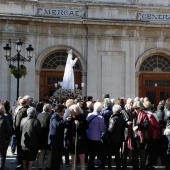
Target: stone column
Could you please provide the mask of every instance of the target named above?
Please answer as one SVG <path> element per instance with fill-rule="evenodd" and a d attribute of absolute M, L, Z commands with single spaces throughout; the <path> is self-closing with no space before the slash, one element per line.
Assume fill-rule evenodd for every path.
<path fill-rule="evenodd" d="M 139 95 L 139 82 L 138 84 L 139 80 L 139 73 L 136 72 L 135 75 L 135 97 L 137 96 L 141 97 Z"/>
<path fill-rule="evenodd" d="M 82 71 L 82 83 L 84 83 L 84 87 L 82 87 L 82 91 L 84 96 L 88 95 L 87 94 L 87 72 L 86 71 Z"/>
<path fill-rule="evenodd" d="M 36 101 L 37 99 L 39 102 L 40 98 L 39 100 L 39 95 L 40 81 L 39 83 L 40 75 L 40 70 L 36 70 L 35 73 L 35 88 L 36 88 L 35 92 L 35 96 L 34 96 Z"/>

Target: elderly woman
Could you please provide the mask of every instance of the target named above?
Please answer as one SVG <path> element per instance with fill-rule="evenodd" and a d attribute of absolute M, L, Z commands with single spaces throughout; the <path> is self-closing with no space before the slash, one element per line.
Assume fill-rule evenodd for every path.
<path fill-rule="evenodd" d="M 41 144 L 40 142 L 39 147 L 38 158 L 37 156 L 38 162 L 39 170 L 43 170 L 42 169 L 44 165 L 44 158 L 46 154 L 46 170 L 50 169 L 51 165 L 51 156 L 52 154 L 51 147 L 48 143 L 48 139 L 49 129 L 51 115 L 52 109 L 52 105 L 48 103 L 47 103 L 45 104 L 44 104 L 43 108 L 43 112 L 39 114 L 37 118 L 40 122 L 41 126 L 41 134 L 39 140 L 40 138 Z"/>
<path fill-rule="evenodd" d="M 136 101 L 135 103 L 134 101 L 133 107 L 135 111 L 134 111 L 129 120 L 128 127 L 128 146 L 131 151 L 132 149 L 132 158 L 133 168 L 134 170 L 138 170 L 139 168 L 139 161 L 138 156 L 140 156 L 140 168 L 141 170 L 145 170 L 146 158 L 146 148 L 148 139 L 147 136 L 149 126 L 149 122 L 147 114 L 143 111 L 143 105 L 141 101 Z"/>
<path fill-rule="evenodd" d="M 66 134 L 68 129 L 66 128 L 65 127 L 64 134 L 64 148 L 65 162 L 65 166 L 69 166 L 70 165 L 69 156 L 69 149 L 67 141 L 65 139 Z M 70 113 L 69 107 L 74 104 L 75 104 L 73 99 L 67 99 L 66 103 L 65 104 L 67 108 L 66 108 L 63 118 L 65 120 L 69 117 L 71 116 L 71 111 Z"/>
<path fill-rule="evenodd" d="M 40 123 L 38 119 L 36 119 L 36 112 L 35 108 L 31 107 L 27 109 L 27 117 L 23 118 L 21 121 L 20 128 L 22 132 L 21 142 L 22 150 L 23 169 L 24 170 L 26 170 L 26 163 L 28 160 L 28 170 L 32 170 L 32 165 L 34 160 L 35 162 L 38 150 L 39 142 L 39 138 L 41 131 L 41 127 Z"/>
<path fill-rule="evenodd" d="M 86 132 L 87 133 L 88 143 L 89 159 L 88 166 L 88 170 L 92 170 L 97 168 L 94 167 L 94 161 L 98 151 L 100 147 L 101 135 L 104 131 L 105 129 L 105 125 L 103 116 L 100 113 L 102 109 L 102 103 L 100 102 L 96 102 L 94 105 L 94 110 L 93 112 L 88 114 L 87 119 L 88 124 L 88 128 Z"/>
<path fill-rule="evenodd" d="M 160 126 L 157 120 L 158 120 L 158 118 L 154 116 L 151 110 L 151 103 L 149 101 L 145 101 L 143 104 L 144 108 L 144 112 L 147 113 L 147 114 L 150 124 L 148 131 L 148 143 L 147 152 L 148 158 L 147 162 L 148 160 L 146 167 L 148 169 L 154 169 L 156 168 L 152 166 L 157 164 L 158 150 L 159 146 L 160 132 Z"/>
<path fill-rule="evenodd" d="M 11 127 L 9 120 L 8 122 L 8 118 L 4 115 L 5 111 L 5 107 L 1 104 L 0 105 L 0 169 L 3 170 L 4 170 L 6 157 L 6 154 L 10 139 L 10 136 L 12 132 L 12 125 Z"/>
<path fill-rule="evenodd" d="M 65 111 L 63 119 L 65 119 L 71 115 L 69 108 L 71 105 L 75 104 L 73 99 L 68 99 L 65 104 L 67 108 Z"/>
<path fill-rule="evenodd" d="M 107 128 L 108 132 L 109 135 L 107 143 L 107 151 L 110 155 L 114 150 L 116 166 L 116 170 L 122 169 L 121 168 L 120 150 L 120 149 L 124 140 L 124 132 L 126 124 L 126 122 L 123 117 L 121 111 L 122 111 L 122 107 L 120 105 L 116 104 L 115 104 L 112 109 L 112 114 L 109 120 L 108 129 Z M 105 168 L 105 161 L 103 158 L 102 163 L 100 166 L 100 168 Z M 111 168 L 111 164 L 109 165 L 110 167 L 108 168 Z"/>
<path fill-rule="evenodd" d="M 69 145 L 72 161 L 72 167 L 75 168 L 76 157 L 76 153 L 79 156 L 80 160 L 80 162 L 81 170 L 84 170 L 85 168 L 85 152 L 87 148 L 86 147 L 86 136 L 87 122 L 85 116 L 83 116 L 81 108 L 77 105 L 74 104 L 69 107 L 69 109 L 71 113 L 71 120 L 69 121 L 68 130 L 66 134 L 66 138 L 67 142 Z"/>

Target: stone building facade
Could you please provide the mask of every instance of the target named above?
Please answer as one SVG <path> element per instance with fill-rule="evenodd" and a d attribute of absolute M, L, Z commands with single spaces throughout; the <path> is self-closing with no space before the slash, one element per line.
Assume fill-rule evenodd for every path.
<path fill-rule="evenodd" d="M 15 46 L 16 39 L 20 39 L 24 42 L 21 53 L 26 57 L 26 52 L 25 48 L 31 43 L 34 48 L 34 56 L 31 61 L 24 64 L 27 68 L 29 74 L 24 78 L 20 78 L 20 95 L 29 95 L 38 100 L 46 93 L 50 93 L 55 90 L 54 83 L 62 80 L 66 57 L 67 57 L 67 50 L 72 49 L 75 57 L 80 57 L 80 59 L 75 67 L 75 82 L 80 86 L 81 82 L 86 83 L 83 89 L 84 95 L 93 95 L 94 99 L 101 98 L 103 93 L 109 93 L 112 98 L 117 98 L 122 96 L 126 98 L 138 96 L 148 96 L 152 99 L 152 104 L 157 104 L 159 100 L 170 97 L 170 67 L 170 8 L 170 0 L 158 1 L 160 0 L 62 0 L 0 0 L 0 45 L 1 49 L 0 68 L 0 98 L 12 101 L 16 98 L 16 79 L 12 76 L 8 74 L 9 65 L 4 56 L 3 46 L 8 43 L 12 46 L 11 56 L 16 55 Z"/>

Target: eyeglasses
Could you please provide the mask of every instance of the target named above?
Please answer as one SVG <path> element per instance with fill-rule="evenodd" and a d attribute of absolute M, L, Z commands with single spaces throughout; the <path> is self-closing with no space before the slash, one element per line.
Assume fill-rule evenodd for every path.
<path fill-rule="evenodd" d="M 140 110 L 140 108 L 133 108 L 136 110 Z"/>

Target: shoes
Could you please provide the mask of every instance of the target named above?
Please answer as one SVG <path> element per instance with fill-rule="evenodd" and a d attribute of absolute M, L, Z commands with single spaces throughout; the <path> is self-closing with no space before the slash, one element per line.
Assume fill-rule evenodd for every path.
<path fill-rule="evenodd" d="M 71 165 L 69 163 L 65 163 L 65 167 L 69 167 Z"/>
<path fill-rule="evenodd" d="M 170 170 L 170 166 L 168 166 L 170 165 L 166 166 L 166 170 Z"/>
<path fill-rule="evenodd" d="M 149 164 L 147 164 L 146 167 L 147 170 L 154 170 L 155 168 L 153 165 Z"/>
<path fill-rule="evenodd" d="M 99 164 L 98 169 L 105 169 L 105 166 L 104 165 L 100 165 Z"/>
<path fill-rule="evenodd" d="M 22 170 L 22 166 L 21 165 L 17 165 L 16 170 Z"/>
<path fill-rule="evenodd" d="M 132 165 L 132 160 L 128 160 L 127 163 L 127 165 Z"/>
<path fill-rule="evenodd" d="M 98 170 L 98 168 L 94 167 L 87 167 L 87 170 Z"/>

